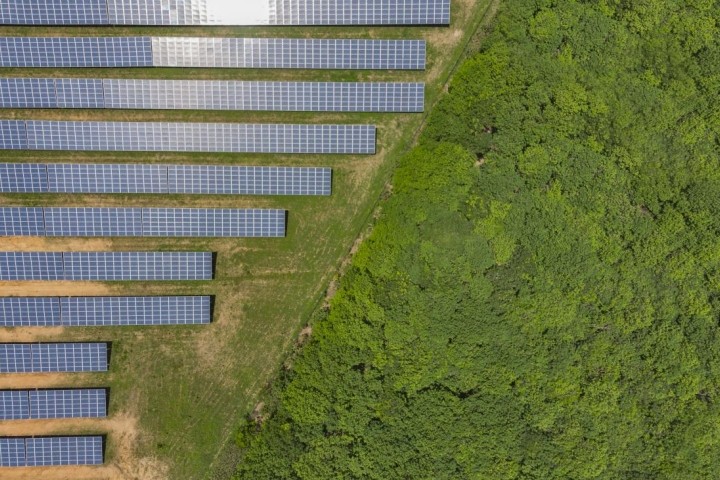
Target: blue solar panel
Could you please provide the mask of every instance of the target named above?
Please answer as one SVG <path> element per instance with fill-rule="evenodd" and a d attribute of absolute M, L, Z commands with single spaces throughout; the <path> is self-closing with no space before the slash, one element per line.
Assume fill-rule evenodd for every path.
<path fill-rule="evenodd" d="M 315 153 L 338 154 L 375 154 L 375 127 L 371 125 L 334 125 L 190 123 L 134 122 L 92 122 L 36 121 L 29 120 L 25 122 L 27 135 L 27 148 L 31 150 L 129 151 L 225 152 L 250 153 Z M 0 142 L 0 148 L 4 148 L 9 142 Z"/>
<path fill-rule="evenodd" d="M 0 391 L 0 420 L 11 420 L 30 419 L 30 414 L 28 391 L 20 390 L 6 390 L 4 391 Z"/>
<path fill-rule="evenodd" d="M 196 165 L 169 165 L 168 170 L 169 193 L 190 194 L 238 194 L 261 195 L 331 195 L 332 173 L 331 168 L 275 167 Z"/>
<path fill-rule="evenodd" d="M 152 67 L 153 63 L 152 41 L 150 37 L 0 37 L 0 67 L 47 67 L 51 68 L 68 67 Z"/>
<path fill-rule="evenodd" d="M 210 323 L 210 296 L 171 296 L 169 297 L 67 297 L 61 298 L 63 314 L 63 324 L 67 326 L 107 326 L 130 325 L 162 325 L 205 324 Z"/>
<path fill-rule="evenodd" d="M 57 297 L 0 297 L 0 326 L 6 327 L 15 326 L 61 326 L 60 303 Z"/>
<path fill-rule="evenodd" d="M 196 209 L 144 208 L 143 213 L 143 230 L 144 236 L 176 237 L 284 237 L 286 210 L 236 209 Z"/>
<path fill-rule="evenodd" d="M 23 373 L 32 372 L 32 344 L 11 344 L 0 344 L 0 373 Z"/>
<path fill-rule="evenodd" d="M 25 280 L 63 280 L 63 255 L 59 252 L 0 252 L 0 280 L 20 281 Z"/>
<path fill-rule="evenodd" d="M 57 108 L 105 108 L 103 81 L 100 79 L 58 79 L 55 81 L 56 97 Z"/>
<path fill-rule="evenodd" d="M 147 281 L 154 280 L 211 280 L 213 276 L 212 252 L 68 252 L 63 255 L 64 265 L 64 276 L 66 280 L 91 280 L 100 281 L 139 280 Z"/>
<path fill-rule="evenodd" d="M 108 363 L 107 343 L 43 343 L 41 344 L 32 344 L 32 358 L 29 372 L 102 372 L 107 371 Z"/>
<path fill-rule="evenodd" d="M 40 236 L 45 235 L 44 218 L 43 208 L 39 207 L 0 207 L 0 236 Z"/>
<path fill-rule="evenodd" d="M 42 437 L 26 438 L 26 466 L 75 465 L 98 465 L 103 463 L 103 439 L 99 436 L 81 436 L 77 437 Z"/>
<path fill-rule="evenodd" d="M 40 193 L 47 192 L 48 188 L 47 168 L 45 164 L 29 163 L 0 163 L 0 192 L 5 193 Z"/>
<path fill-rule="evenodd" d="M 0 438 L 0 466 L 5 467 L 13 467 L 26 466 L 25 438 Z"/>
<path fill-rule="evenodd" d="M 81 25 L 94 24 L 98 25 L 109 24 L 107 8 L 107 0 L 75 0 L 71 1 L 63 0 L 4 0 L 0 9 L 0 24 L 33 25 Z"/>
<path fill-rule="evenodd" d="M 57 108 L 58 106 L 55 88 L 55 80 L 47 78 L 0 78 L 0 108 Z"/>
<path fill-rule="evenodd" d="M 28 149 L 26 125 L 24 121 L 16 120 L 0 120 L 0 149 Z"/>
<path fill-rule="evenodd" d="M 142 236 L 142 208 L 98 208 L 88 207 L 84 208 L 68 207 L 44 208 L 45 230 L 47 236 Z"/>
<path fill-rule="evenodd" d="M 47 164 L 49 191 L 56 193 L 167 193 L 167 166 L 150 164 Z"/>
<path fill-rule="evenodd" d="M 29 392 L 29 418 L 36 419 L 79 418 L 101 418 L 107 416 L 107 393 L 105 389 L 61 389 L 57 390 L 33 390 Z"/>

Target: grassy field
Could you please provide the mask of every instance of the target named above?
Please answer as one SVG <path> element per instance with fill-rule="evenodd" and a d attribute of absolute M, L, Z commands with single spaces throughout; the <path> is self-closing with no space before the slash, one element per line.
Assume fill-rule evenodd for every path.
<path fill-rule="evenodd" d="M 395 159 L 409 147 L 425 115 L 416 114 L 334 114 L 173 111 L 94 111 L 8 110 L 0 113 L 1 118 L 321 123 L 372 123 L 378 126 L 378 154 L 367 156 L 50 152 L 0 152 L 0 161 L 35 162 L 139 162 L 322 166 L 333 167 L 333 195 L 329 197 L 173 196 L 145 195 L 0 195 L 1 205 L 248 207 L 286 208 L 290 213 L 286 239 L 115 239 L 2 238 L 2 250 L 209 250 L 217 252 L 216 280 L 205 282 L 130 283 L 6 282 L 0 284 L 1 295 L 105 295 L 215 294 L 213 325 L 189 327 L 94 329 L 0 329 L 0 341 L 25 341 L 104 340 L 112 342 L 111 371 L 102 375 L 31 375 L 0 379 L 0 388 L 96 385 L 111 388 L 110 417 L 106 420 L 35 422 L 0 422 L 0 435 L 81 433 L 108 433 L 106 465 L 99 468 L 23 470 L 2 472 L 2 478 L 57 478 L 178 479 L 226 478 L 237 456 L 231 438 L 242 417 L 253 410 L 296 342 L 298 335 L 324 300 L 327 288 L 358 236 L 366 226 L 385 187 Z M 161 29 L 136 28 L 80 29 L 0 28 L 0 35 L 162 35 L 327 37 L 424 38 L 429 41 L 427 72 L 357 72 L 179 69 L 0 69 L 0 76 L 29 76 L 166 78 L 427 81 L 427 109 L 435 102 L 469 38 L 480 23 L 490 1 L 456 0 L 453 6 L 453 22 L 451 28 L 318 28 L 314 30 L 290 28 L 256 29 L 245 28 Z"/>

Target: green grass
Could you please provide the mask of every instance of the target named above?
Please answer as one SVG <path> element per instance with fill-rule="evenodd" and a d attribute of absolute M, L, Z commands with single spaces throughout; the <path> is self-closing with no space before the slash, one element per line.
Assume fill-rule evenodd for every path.
<path fill-rule="evenodd" d="M 365 227 L 386 184 L 395 161 L 410 145 L 425 115 L 268 113 L 264 112 L 64 111 L 17 110 L 0 112 L 2 118 L 260 122 L 371 123 L 378 125 L 378 154 L 374 156 L 316 156 L 209 154 L 54 152 L 0 152 L 0 161 L 213 163 L 330 166 L 334 169 L 332 197 L 298 197 L 110 195 L 0 195 L 1 205 L 260 207 L 287 208 L 290 213 L 286 239 L 114 239 L 105 246 L 104 240 L 50 238 L 39 240 L 41 248 L 55 250 L 106 248 L 116 250 L 211 250 L 217 252 L 216 279 L 210 282 L 130 283 L 88 284 L 87 294 L 215 294 L 214 322 L 211 326 L 67 330 L 54 340 L 112 340 L 112 370 L 106 375 L 83 376 L 76 383 L 111 387 L 110 415 L 138 418 L 139 435 L 132 445 L 134 458 L 153 457 L 158 464 L 168 466 L 168 479 L 222 478 L 224 465 L 234 459 L 230 441 L 241 418 L 252 410 L 292 349 L 297 335 L 323 301 L 328 286 L 356 238 Z M 461 8 L 459 0 L 454 7 L 453 28 L 464 32 L 449 40 L 454 30 L 437 28 L 340 29 L 320 28 L 311 30 L 314 37 L 431 38 L 427 72 L 355 72 L 165 69 L 0 69 L 0 76 L 84 76 L 154 78 L 182 78 L 423 81 L 432 76 L 427 88 L 427 108 L 436 100 L 465 43 L 479 23 L 488 1 Z M 151 29 L 145 28 L 73 29 L 1 28 L 0 35 L 150 35 L 307 36 L 308 30 L 291 28 L 263 29 Z M 107 461 L 122 463 L 131 476 L 136 462 L 120 454 L 125 442 L 112 430 L 108 432 Z M 58 284 L 53 294 L 67 294 L 65 285 Z"/>

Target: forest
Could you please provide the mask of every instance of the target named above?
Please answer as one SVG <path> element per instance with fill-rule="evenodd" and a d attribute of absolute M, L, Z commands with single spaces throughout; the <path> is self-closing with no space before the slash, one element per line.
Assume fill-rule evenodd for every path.
<path fill-rule="evenodd" d="M 315 320 L 313 336 L 277 383 L 272 414 L 262 422 L 248 421 L 237 436 L 245 454 L 236 474 L 237 479 L 540 479 L 717 479 L 720 463 L 720 6 L 717 0 L 504 0 L 491 30 L 455 74 L 448 93 L 433 111 L 417 146 L 400 160 L 379 219 L 353 259 L 327 312 Z"/>

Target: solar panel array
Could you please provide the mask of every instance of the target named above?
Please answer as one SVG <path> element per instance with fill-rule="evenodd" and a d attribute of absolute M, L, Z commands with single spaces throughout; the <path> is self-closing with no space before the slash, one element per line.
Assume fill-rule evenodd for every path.
<path fill-rule="evenodd" d="M 25 439 L 16 437 L 12 438 L 4 437 L 5 438 L 0 437 L 0 466 L 5 467 L 13 467 L 26 466 L 25 443 Z"/>
<path fill-rule="evenodd" d="M 106 151 L 230 152 L 251 153 L 375 154 L 375 126 L 369 125 L 252 124 L 141 122 L 98 122 L 23 120 L 0 120 L 0 149 Z"/>
<path fill-rule="evenodd" d="M 207 324 L 211 323 L 211 298 L 207 296 L 123 296 L 119 297 L 0 297 L 0 305 L 2 312 L 0 319 L 0 327 L 33 326 L 108 326 L 131 325 L 176 325 Z"/>
<path fill-rule="evenodd" d="M 0 67 L 44 67 L 51 68 L 74 67 L 103 67 L 107 68 L 120 67 L 153 67 L 152 41 L 150 37 L 0 37 Z"/>
<path fill-rule="evenodd" d="M 364 0 L 360 2 L 349 0 L 247 0 L 239 4 L 225 0 L 82 0 L 71 2 L 64 0 L 14 0 L 0 2 L 0 24 L 41 25 L 269 25 L 425 25 L 448 24 L 450 17 L 450 0 Z"/>
<path fill-rule="evenodd" d="M 0 193 L 96 193 L 100 194 L 121 193 L 226 194 L 273 195 L 331 195 L 332 169 L 323 167 L 272 167 L 248 166 L 134 164 L 40 164 L 0 163 Z"/>
<path fill-rule="evenodd" d="M 213 275 L 212 252 L 0 252 L 0 280 L 18 281 L 33 280 L 81 280 L 104 281 L 211 280 Z M 0 314 L 3 318 L 12 315 L 22 318 L 31 309 L 47 310 L 50 306 L 36 299 L 0 299 Z M 13 309 L 19 309 L 18 314 Z"/>
<path fill-rule="evenodd" d="M 26 466 L 86 465 L 98 465 L 103 463 L 103 438 L 99 436 L 73 436 L 71 437 L 34 437 L 25 439 Z"/>
<path fill-rule="evenodd" d="M 0 3 L 0 24 L 43 25 L 109 25 L 109 19 L 107 11 L 107 0 L 75 0 L 71 2 L 64 0 L 5 0 Z"/>
<path fill-rule="evenodd" d="M 311 39 L 261 38 L 148 37 L 0 37 L 0 67 L 106 67 L 191 67 L 313 69 L 368 69 L 421 70 L 425 69 L 426 43 L 422 40 Z"/>
<path fill-rule="evenodd" d="M 17 344 L 0 344 L 0 373 L 30 373 L 53 372 L 103 372 L 108 370 L 108 349 L 106 343 L 57 343 Z"/>
<path fill-rule="evenodd" d="M 0 207 L 0 236 L 110 236 L 169 237 L 285 237 L 286 210 L 273 209 L 226 209 L 154 208 L 33 207 Z"/>
<path fill-rule="evenodd" d="M 425 68 L 426 42 L 419 40 L 318 39 L 254 38 L 220 38 L 152 37 L 153 66 L 159 67 L 243 68 L 300 69 L 343 69 L 347 70 L 366 69 L 422 70 Z"/>
<path fill-rule="evenodd" d="M 0 391 L 0 420 L 45 419 L 72 418 L 101 418 L 107 416 L 107 392 L 103 389 L 52 389 L 48 390 L 8 390 Z"/>
<path fill-rule="evenodd" d="M 0 326 L 61 326 L 60 305 L 56 298 L 52 297 L 0 297 Z"/>
<path fill-rule="evenodd" d="M 186 109 L 209 110 L 296 111 L 368 112 L 422 112 L 424 107 L 424 83 L 364 82 L 288 82 L 242 81 L 167 80 L 15 78 L 0 78 L 0 108 L 96 108 L 119 109 Z"/>

